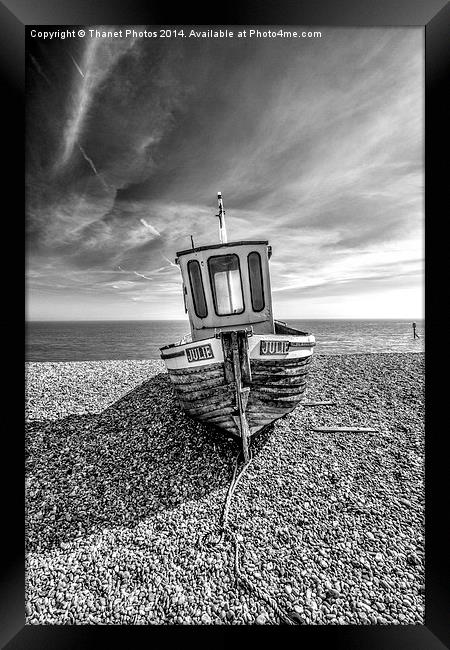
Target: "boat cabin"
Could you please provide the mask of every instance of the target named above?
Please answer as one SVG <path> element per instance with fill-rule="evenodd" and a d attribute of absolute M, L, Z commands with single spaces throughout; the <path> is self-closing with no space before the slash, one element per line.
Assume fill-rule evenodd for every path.
<path fill-rule="evenodd" d="M 188 314 L 191 328 L 192 341 L 213 337 L 219 330 L 250 329 L 256 334 L 274 333 L 269 266 L 271 248 L 266 241 L 241 241 L 193 248 L 177 253 L 176 263 L 180 266 L 183 282 L 185 310 Z"/>

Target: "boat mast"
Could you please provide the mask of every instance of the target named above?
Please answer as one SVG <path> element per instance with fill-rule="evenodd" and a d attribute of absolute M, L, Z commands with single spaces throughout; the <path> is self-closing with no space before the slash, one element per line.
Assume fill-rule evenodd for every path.
<path fill-rule="evenodd" d="M 219 218 L 219 239 L 221 244 L 227 244 L 227 235 L 225 221 L 225 211 L 223 205 L 223 201 L 221 192 L 218 192 L 218 200 L 219 214 L 215 215 Z M 230 311 L 234 313 L 233 297 L 233 293 L 231 283 L 231 278 L 230 271 L 226 271 L 226 276 L 228 291 L 228 299 Z"/>
<path fill-rule="evenodd" d="M 219 218 L 219 237 L 220 243 L 224 244 L 227 243 L 227 235 L 225 223 L 225 211 L 223 207 L 223 203 L 222 196 L 221 192 L 218 192 L 218 200 L 219 214 L 215 215 Z"/>

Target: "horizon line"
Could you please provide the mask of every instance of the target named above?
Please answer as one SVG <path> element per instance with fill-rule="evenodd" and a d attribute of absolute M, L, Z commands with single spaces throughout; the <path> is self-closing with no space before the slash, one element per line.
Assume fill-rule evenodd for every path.
<path fill-rule="evenodd" d="M 38 323 L 90 322 L 177 322 L 184 322 L 190 324 L 188 319 L 175 318 L 129 319 L 37 319 L 33 318 L 31 319 L 25 319 L 25 323 Z M 408 321 L 425 320 L 425 316 L 406 317 L 400 316 L 398 317 L 392 316 L 390 317 L 304 317 L 291 317 L 283 319 L 278 318 L 273 320 L 280 321 L 288 321 L 299 320 L 303 321 L 316 320 L 329 320 L 333 321 L 340 320 L 345 320 L 349 321 L 354 320 L 365 320 L 369 321 L 378 320 L 399 320 Z"/>

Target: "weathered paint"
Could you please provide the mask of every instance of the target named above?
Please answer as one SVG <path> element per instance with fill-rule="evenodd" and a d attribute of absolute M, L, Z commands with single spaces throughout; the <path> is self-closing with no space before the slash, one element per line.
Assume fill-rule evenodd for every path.
<path fill-rule="evenodd" d="M 187 289 L 185 297 L 193 341 L 208 339 L 214 335 L 215 328 L 228 329 L 242 328 L 246 326 L 253 327 L 254 331 L 260 333 L 269 333 L 274 332 L 269 265 L 269 247 L 266 241 L 244 242 L 198 248 L 180 252 L 177 261 L 180 267 L 183 282 Z M 221 255 L 233 255 L 238 255 L 242 283 L 244 310 L 240 313 L 219 316 L 215 313 L 213 296 L 208 267 L 209 258 Z M 253 311 L 248 266 L 248 255 L 253 252 L 260 254 L 265 305 L 261 311 Z M 208 310 L 207 315 L 203 318 L 198 317 L 195 312 L 190 284 L 188 269 L 188 263 L 193 260 L 197 260 L 200 266 L 205 298 Z"/>
<path fill-rule="evenodd" d="M 303 358 L 311 355 L 315 343 L 313 335 L 297 337 L 286 335 L 259 335 L 248 336 L 249 357 L 253 360 L 262 359 L 268 361 L 280 361 L 280 353 L 276 351 L 287 345 L 289 350 L 281 357 L 287 361 Z M 209 365 L 212 361 L 223 362 L 223 352 L 221 339 L 214 337 L 202 341 L 200 346 L 210 345 L 212 357 L 206 356 L 205 352 L 199 353 L 194 350 L 199 347 L 199 342 L 182 344 L 162 350 L 162 355 L 168 370 Z M 261 353 L 262 347 L 268 352 Z M 192 360 L 188 362 L 188 354 Z M 175 351 L 180 353 L 175 357 Z M 295 345 L 301 342 L 301 346 Z"/>
<path fill-rule="evenodd" d="M 262 355 L 258 354 L 262 342 L 270 337 L 253 336 L 247 340 L 252 343 L 250 361 L 252 379 L 249 385 L 250 391 L 245 411 L 251 436 L 268 424 L 292 411 L 302 400 L 312 356 L 312 349 L 300 348 L 280 358 L 275 355 Z M 167 359 L 166 363 L 174 390 L 182 407 L 188 415 L 238 436 L 239 430 L 235 422 L 237 407 L 234 385 L 226 382 L 223 361 L 216 360 L 217 354 L 212 363 L 205 359 L 188 363 L 186 356 Z M 220 338 L 208 340 L 215 352 L 222 350 Z M 194 344 L 186 344 L 180 348 L 189 349 L 199 346 Z"/>

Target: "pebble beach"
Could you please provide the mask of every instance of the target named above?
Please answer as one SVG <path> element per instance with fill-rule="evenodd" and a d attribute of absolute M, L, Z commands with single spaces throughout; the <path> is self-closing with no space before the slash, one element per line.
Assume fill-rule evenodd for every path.
<path fill-rule="evenodd" d="M 219 545 L 204 542 L 217 531 L 240 446 L 237 440 L 187 417 L 178 405 L 162 362 L 154 360 L 26 363 L 26 623 L 33 625 L 115 624 L 158 625 L 281 625 L 279 614 L 253 591 L 235 582 L 234 547 L 226 537 Z M 301 625 L 361 625 L 424 624 L 424 353 L 314 355 L 304 402 L 331 401 L 328 405 L 301 406 L 252 439 L 253 459 L 235 490 L 229 513 L 229 526 L 239 542 L 241 572 Z M 369 428 L 374 432 L 314 431 L 330 427 Z"/>

